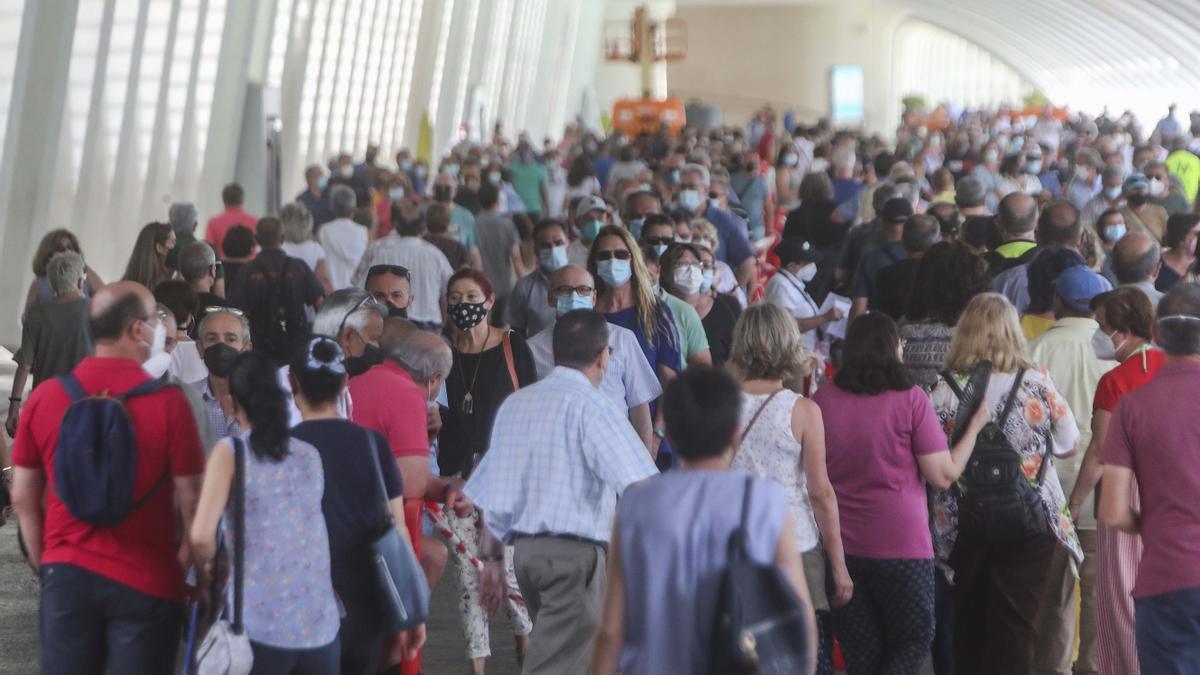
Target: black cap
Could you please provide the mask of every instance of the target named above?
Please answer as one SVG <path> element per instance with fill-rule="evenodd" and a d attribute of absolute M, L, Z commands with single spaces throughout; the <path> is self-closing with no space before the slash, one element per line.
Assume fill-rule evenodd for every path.
<path fill-rule="evenodd" d="M 794 238 L 783 239 L 776 247 L 774 251 L 782 266 L 792 262 L 800 262 L 804 263 L 815 262 L 821 258 L 821 254 L 807 241 L 801 238 Z"/>
<path fill-rule="evenodd" d="M 908 199 L 901 197 L 896 197 L 886 201 L 883 206 L 880 213 L 881 221 L 885 224 L 892 224 L 905 221 L 914 214 L 913 206 Z"/>

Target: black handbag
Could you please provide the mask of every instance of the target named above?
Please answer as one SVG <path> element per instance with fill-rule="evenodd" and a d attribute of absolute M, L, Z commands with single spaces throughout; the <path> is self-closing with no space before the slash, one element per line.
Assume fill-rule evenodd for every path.
<path fill-rule="evenodd" d="M 366 429 L 372 463 L 380 492 L 384 524 L 380 534 L 371 544 L 372 560 L 381 600 L 381 610 L 385 624 L 391 632 L 411 629 L 425 622 L 428 615 L 430 593 L 424 572 L 417 559 L 412 547 L 403 537 L 397 528 L 405 525 L 395 523 L 388 505 L 387 491 L 383 479 L 374 434 Z"/>
<path fill-rule="evenodd" d="M 774 564 L 761 565 L 751 560 L 746 547 L 748 529 L 747 522 L 753 478 L 746 476 L 740 526 L 730 535 L 728 561 L 720 586 L 715 624 L 711 641 L 708 671 L 711 675 L 791 675 L 804 672 L 809 662 L 810 645 L 808 627 L 812 618 L 784 573 Z"/>

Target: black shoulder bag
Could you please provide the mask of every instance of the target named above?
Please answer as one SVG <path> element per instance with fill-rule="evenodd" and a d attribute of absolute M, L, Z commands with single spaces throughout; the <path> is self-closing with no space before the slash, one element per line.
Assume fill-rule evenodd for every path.
<path fill-rule="evenodd" d="M 748 521 L 753 478 L 746 476 L 740 526 L 730 535 L 728 563 L 721 582 L 715 623 L 710 648 L 708 674 L 713 675 L 792 675 L 806 670 L 810 648 L 807 624 L 812 620 L 790 582 L 775 564 L 760 565 L 751 559 L 747 551 Z"/>

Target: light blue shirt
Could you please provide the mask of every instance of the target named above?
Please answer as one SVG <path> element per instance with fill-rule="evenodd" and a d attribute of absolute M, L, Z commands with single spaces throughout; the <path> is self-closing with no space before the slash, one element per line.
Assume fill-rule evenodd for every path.
<path fill-rule="evenodd" d="M 609 542 L 617 497 L 629 485 L 658 473 L 644 445 L 626 419 L 627 413 L 596 387 L 579 370 L 559 366 L 546 379 L 509 395 L 496 414 L 489 447 L 464 489 L 468 497 L 483 510 L 485 522 L 496 538 L 511 545 L 515 534 L 548 534 L 568 535 Z"/>

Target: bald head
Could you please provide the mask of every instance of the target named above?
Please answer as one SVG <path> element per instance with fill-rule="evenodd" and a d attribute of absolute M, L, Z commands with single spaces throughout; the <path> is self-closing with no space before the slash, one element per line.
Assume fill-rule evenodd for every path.
<path fill-rule="evenodd" d="M 1006 196 L 1001 200 L 996 216 L 996 221 L 1007 240 L 1026 238 L 1032 238 L 1038 217 L 1038 208 L 1035 199 L 1031 196 L 1022 192 L 1014 192 Z"/>
<path fill-rule="evenodd" d="M 1158 242 L 1145 231 L 1133 231 L 1121 238 L 1113 248 L 1113 270 L 1119 284 L 1131 284 L 1152 280 L 1157 276 L 1161 255 L 1161 248 Z"/>
<path fill-rule="evenodd" d="M 100 288 L 92 298 L 89 314 L 89 326 L 96 349 L 97 355 L 123 357 L 143 361 L 148 358 L 157 319 L 156 302 L 150 291 L 140 284 L 130 281 L 118 281 Z"/>

